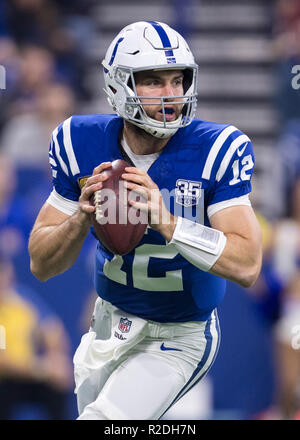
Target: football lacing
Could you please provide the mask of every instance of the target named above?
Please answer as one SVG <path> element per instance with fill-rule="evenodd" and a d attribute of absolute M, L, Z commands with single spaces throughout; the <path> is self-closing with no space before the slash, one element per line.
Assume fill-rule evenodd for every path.
<path fill-rule="evenodd" d="M 101 202 L 102 201 L 101 190 L 97 190 L 94 194 L 95 213 L 96 221 L 99 223 L 101 223 L 101 219 L 103 218 L 103 212 Z"/>

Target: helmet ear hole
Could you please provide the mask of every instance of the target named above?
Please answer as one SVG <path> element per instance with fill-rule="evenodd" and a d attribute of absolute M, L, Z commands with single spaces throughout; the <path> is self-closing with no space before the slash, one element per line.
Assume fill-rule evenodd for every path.
<path fill-rule="evenodd" d="M 110 85 L 108 87 L 110 88 L 114 95 L 115 94 L 117 93 L 117 90 Z"/>
<path fill-rule="evenodd" d="M 129 77 L 127 82 L 127 86 L 134 92 L 133 85 L 131 77 Z"/>
<path fill-rule="evenodd" d="M 193 73 L 191 69 L 185 69 L 183 72 L 183 85 L 184 95 L 188 91 L 192 84 L 193 80 Z"/>
<path fill-rule="evenodd" d="M 182 108 L 182 109 L 181 113 L 183 117 L 187 115 L 187 113 L 188 107 L 186 103 Z"/>

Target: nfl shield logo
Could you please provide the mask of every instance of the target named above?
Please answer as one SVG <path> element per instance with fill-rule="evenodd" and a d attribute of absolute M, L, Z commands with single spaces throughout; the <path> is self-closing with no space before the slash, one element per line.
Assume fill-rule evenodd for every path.
<path fill-rule="evenodd" d="M 119 327 L 118 325 L 119 330 L 123 333 L 127 333 L 129 332 L 131 327 L 132 321 L 131 321 L 126 318 L 122 318 L 122 317 L 120 318 Z"/>

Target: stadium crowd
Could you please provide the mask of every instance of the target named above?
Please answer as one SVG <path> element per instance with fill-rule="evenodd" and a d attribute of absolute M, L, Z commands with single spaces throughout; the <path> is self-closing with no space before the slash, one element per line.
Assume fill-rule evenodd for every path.
<path fill-rule="evenodd" d="M 7 328 L 7 342 L 13 338 L 26 337 L 27 352 L 20 350 L 21 340 L 15 339 L 13 350 L 0 350 L 0 419 L 18 417 L 17 406 L 29 396 L 31 403 L 44 403 L 46 394 L 49 398 L 43 418 L 65 418 L 67 404 L 64 399 L 73 388 L 71 367 L 72 351 L 70 330 L 64 326 L 63 317 L 51 310 L 51 305 L 45 304 L 40 291 L 32 291 L 33 282 L 29 273 L 27 244 L 30 231 L 38 211 L 51 191 L 51 178 L 47 153 L 51 133 L 59 123 L 74 113 L 82 113 L 82 107 L 100 92 L 90 89 L 86 77 L 91 60 L 89 54 L 89 43 L 96 35 L 91 11 L 96 1 L 38 0 L 0 0 L 0 64 L 6 69 L 6 88 L 0 91 L 0 324 Z M 260 216 L 264 237 L 264 262 L 261 275 L 255 286 L 246 293 L 257 307 L 259 317 L 272 332 L 275 356 L 274 369 L 277 379 L 273 402 L 262 412 L 248 416 L 264 418 L 295 418 L 300 410 L 300 349 L 292 345 L 293 331 L 300 323 L 300 92 L 291 88 L 291 67 L 300 63 L 300 0 L 280 0 L 275 3 L 273 32 L 275 73 L 278 83 L 278 94 L 273 98 L 281 119 L 281 128 L 276 147 L 280 154 L 284 178 L 285 210 L 282 217 L 269 219 Z M 23 319 L 24 328 L 17 331 L 13 324 L 18 312 Z M 56 375 L 49 365 L 53 361 L 61 366 L 60 375 Z M 83 251 L 83 258 L 89 268 L 89 245 Z M 58 405 L 53 409 L 54 400 Z M 83 321 L 78 318 L 78 326 Z M 38 363 L 42 368 L 35 368 Z"/>

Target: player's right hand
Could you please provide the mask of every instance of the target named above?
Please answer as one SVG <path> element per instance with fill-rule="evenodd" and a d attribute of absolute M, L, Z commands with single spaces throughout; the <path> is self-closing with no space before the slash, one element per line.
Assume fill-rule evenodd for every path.
<path fill-rule="evenodd" d="M 94 193 L 102 188 L 102 182 L 107 181 L 107 176 L 105 170 L 111 167 L 112 163 L 110 162 L 103 162 L 93 170 L 93 174 L 87 180 L 81 191 L 81 195 L 79 199 L 79 209 L 82 213 L 89 214 L 95 212 L 95 207 L 90 203 L 90 199 Z"/>

